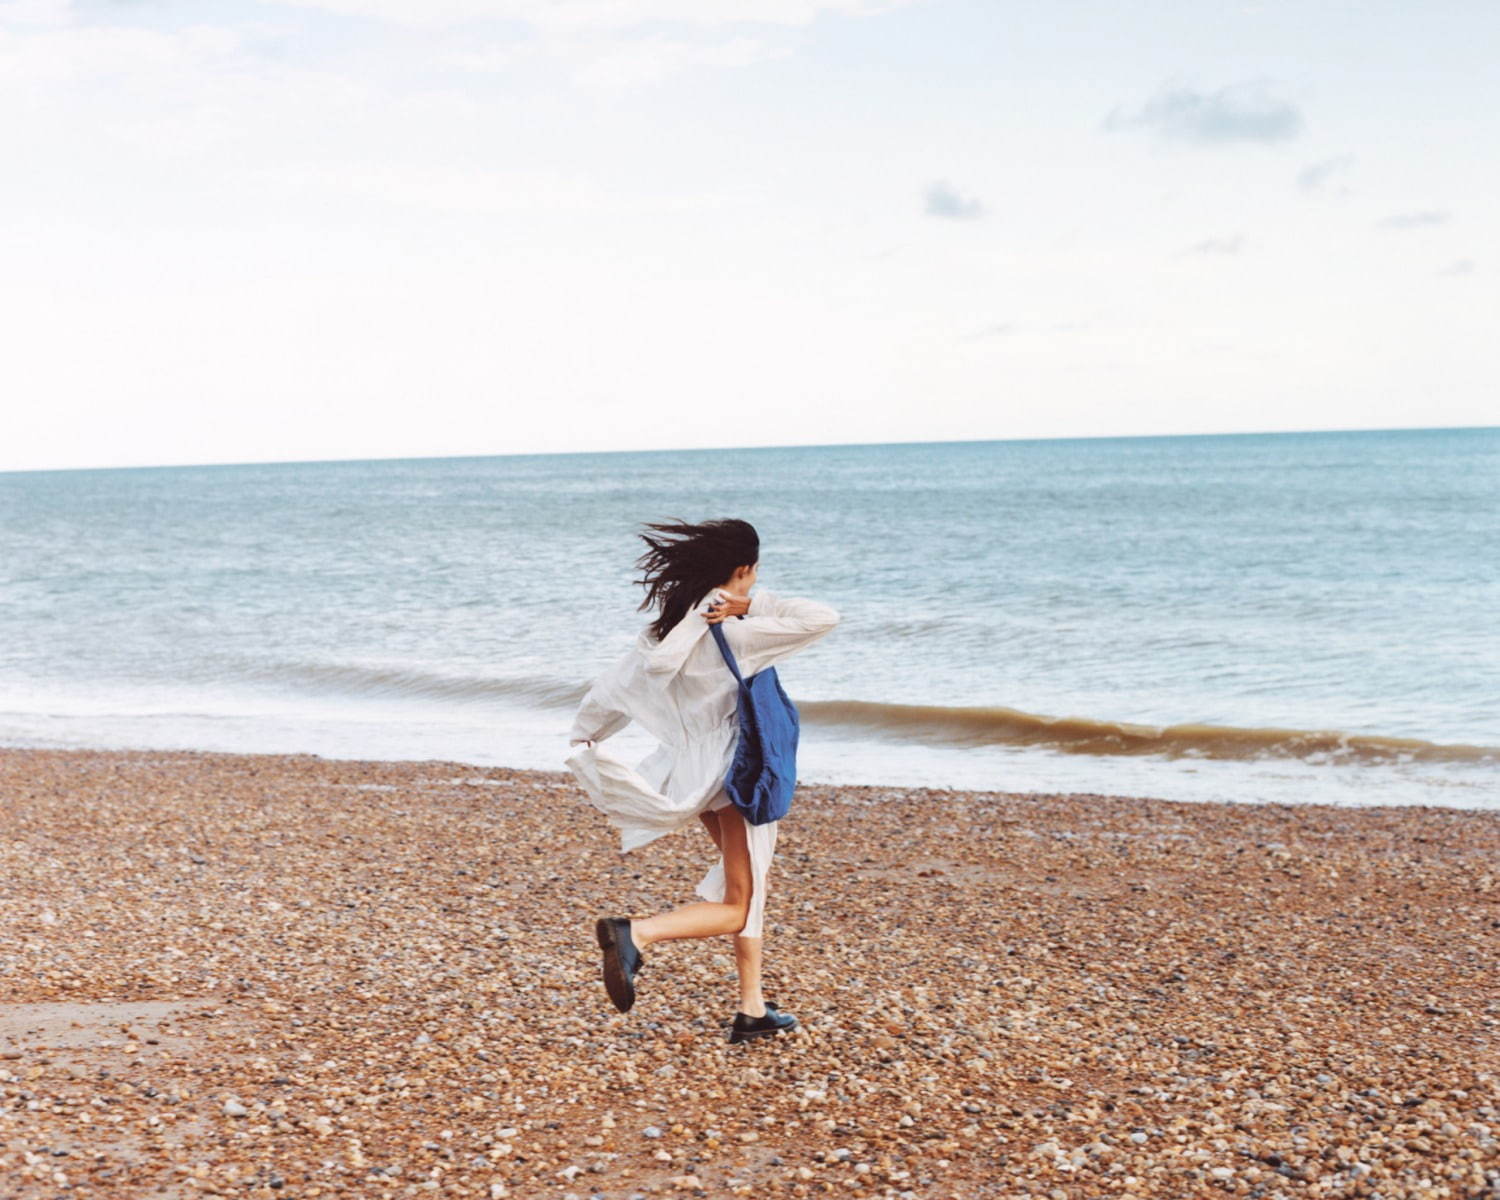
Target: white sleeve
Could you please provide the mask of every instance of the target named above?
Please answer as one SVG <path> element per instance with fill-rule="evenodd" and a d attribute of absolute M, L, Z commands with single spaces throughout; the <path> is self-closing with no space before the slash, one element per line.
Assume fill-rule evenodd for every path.
<path fill-rule="evenodd" d="M 569 735 L 569 744 L 602 741 L 623 729 L 631 720 L 620 697 L 621 683 L 635 656 L 631 651 L 593 682 L 582 700 Z"/>
<path fill-rule="evenodd" d="M 774 593 L 759 590 L 752 594 L 744 621 L 728 620 L 724 625 L 743 676 L 747 678 L 757 672 L 775 664 L 821 639 L 840 622 L 840 614 L 830 606 L 809 599 L 779 596 Z"/>

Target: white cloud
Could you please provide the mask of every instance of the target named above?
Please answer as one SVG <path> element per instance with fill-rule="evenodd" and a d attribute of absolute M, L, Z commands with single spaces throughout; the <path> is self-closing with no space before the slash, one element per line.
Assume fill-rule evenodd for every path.
<path fill-rule="evenodd" d="M 939 181 L 931 184 L 926 194 L 925 209 L 926 215 L 949 219 L 976 219 L 984 215 L 984 206 L 977 198 L 961 196 L 954 187 L 945 181 Z"/>
<path fill-rule="evenodd" d="M 572 56 L 578 61 L 571 74 L 574 81 L 585 86 L 612 88 L 636 86 L 655 83 L 684 69 L 697 66 L 742 67 L 765 59 L 783 56 L 789 52 L 759 39 L 739 37 L 720 43 L 697 43 L 659 35 L 607 42 L 603 47 L 574 46 Z"/>
<path fill-rule="evenodd" d="M 33 26 L 57 26 L 69 23 L 72 16 L 71 0 L 3 0 L 0 4 L 0 25 Z"/>
<path fill-rule="evenodd" d="M 0 30 L 0 87 L 40 87 L 75 84 L 87 80 L 126 80 L 137 74 L 159 77 L 163 71 L 174 69 L 193 59 L 205 46 L 205 38 L 198 32 L 166 33 L 150 30 L 112 27 L 56 27 L 22 34 Z"/>
<path fill-rule="evenodd" d="M 544 31 L 571 34 L 629 29 L 659 23 L 712 27 L 735 25 L 805 26 L 823 14 L 860 16 L 895 8 L 913 0 L 756 0 L 752 5 L 741 0 L 270 0 L 290 7 L 313 8 L 395 24 L 426 26 L 516 22 Z"/>
<path fill-rule="evenodd" d="M 1263 82 L 1255 81 L 1223 87 L 1213 92 L 1202 92 L 1192 88 L 1167 88 L 1150 99 L 1133 116 L 1115 108 L 1106 118 L 1103 127 L 1109 131 L 1145 127 L 1166 138 L 1202 144 L 1251 141 L 1270 142 L 1296 137 L 1302 130 L 1304 119 L 1295 105 L 1271 95 Z"/>
<path fill-rule="evenodd" d="M 1355 156 L 1348 154 L 1343 154 L 1312 163 L 1299 172 L 1297 179 L 1299 187 L 1306 192 L 1320 189 L 1336 174 L 1347 172 L 1352 166 Z M 1340 194 L 1347 194 L 1348 188 L 1343 188 Z"/>
<path fill-rule="evenodd" d="M 1377 223 L 1377 227 L 1396 230 L 1406 230 L 1429 227 L 1447 223 L 1450 216 L 1448 212 L 1441 210 L 1419 210 L 1391 214 Z"/>
<path fill-rule="evenodd" d="M 478 74 L 495 74 L 509 71 L 532 56 L 535 48 L 528 43 L 504 43 L 453 52 L 442 57 L 442 64 Z"/>
<path fill-rule="evenodd" d="M 1244 248 L 1245 240 L 1243 235 L 1236 234 L 1232 236 L 1214 237 L 1199 241 L 1183 252 L 1189 255 L 1236 255 Z"/>
<path fill-rule="evenodd" d="M 1019 331 L 1018 323 L 1013 320 L 994 323 L 963 336 L 959 340 L 963 342 L 975 342 L 998 338 L 1013 336 Z"/>

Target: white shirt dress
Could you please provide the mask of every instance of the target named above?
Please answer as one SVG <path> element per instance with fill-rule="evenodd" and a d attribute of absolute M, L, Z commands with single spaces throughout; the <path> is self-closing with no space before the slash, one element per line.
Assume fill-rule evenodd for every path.
<path fill-rule="evenodd" d="M 621 852 L 628 852 L 694 822 L 701 813 L 730 805 L 722 786 L 738 742 L 737 685 L 702 614 L 728 591 L 714 587 L 658 643 L 648 626 L 632 648 L 592 683 L 574 720 L 566 764 L 591 800 L 621 832 Z M 720 625 L 745 679 L 818 641 L 838 624 L 839 613 L 825 604 L 756 589 L 743 620 L 731 616 Z M 779 822 L 753 825 L 745 823 L 754 883 L 743 937 L 761 937 L 767 881 Z M 634 720 L 659 740 L 659 748 L 633 766 L 600 744 Z M 723 855 L 695 889 L 702 899 L 723 903 L 725 892 Z"/>

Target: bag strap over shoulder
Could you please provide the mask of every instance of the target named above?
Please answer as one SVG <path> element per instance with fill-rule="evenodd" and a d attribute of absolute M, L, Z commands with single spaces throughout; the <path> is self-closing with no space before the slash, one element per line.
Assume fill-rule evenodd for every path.
<path fill-rule="evenodd" d="M 714 623 L 710 625 L 711 631 L 726 662 L 736 679 L 742 686 L 745 682 L 741 674 L 735 659 L 729 647 L 724 633 L 719 623 Z"/>

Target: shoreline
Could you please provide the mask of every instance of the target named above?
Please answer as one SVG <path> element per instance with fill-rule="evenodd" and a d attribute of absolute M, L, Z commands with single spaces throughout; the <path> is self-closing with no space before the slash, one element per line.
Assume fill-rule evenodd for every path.
<path fill-rule="evenodd" d="M 707 838 L 676 835 L 622 856 L 613 830 L 565 773 L 463 764 L 161 750 L 3 749 L 0 756 L 0 1170 L 18 1197 L 249 1196 L 817 1196 L 1296 1196 L 1476 1196 L 1500 1187 L 1500 1005 L 1492 983 L 1500 934 L 1500 812 L 1431 806 L 1161 800 L 1102 795 L 804 783 L 781 830 L 766 909 L 766 995 L 800 1017 L 801 1030 L 768 1043 L 728 1046 L 723 1037 L 736 997 L 728 938 L 653 946 L 631 1014 L 617 1014 L 604 997 L 590 925 L 595 914 L 639 915 L 686 902 L 714 851 Z"/>
<path fill-rule="evenodd" d="M 1405 808 L 1500 814 L 1500 773 L 1492 774 L 1495 788 L 1478 789 L 1471 779 L 1439 789 L 1430 782 L 1399 781 L 1374 774 L 1398 768 L 1335 764 L 1271 763 L 1284 771 L 1272 792 L 1241 799 L 1232 794 L 1266 786 L 1263 778 L 1210 777 L 1203 773 L 1221 768 L 1255 767 L 1255 763 L 1227 763 L 1190 759 L 1181 764 L 1134 756 L 1109 757 L 1101 764 L 1089 756 L 1065 755 L 1039 763 L 1024 757 L 985 763 L 973 757 L 983 749 L 962 752 L 965 775 L 1009 779 L 1010 788 L 981 787 L 961 777 L 928 783 L 931 774 L 941 775 L 950 764 L 915 766 L 900 757 L 889 759 L 878 754 L 891 746 L 878 742 L 862 749 L 860 776 L 837 759 L 809 769 L 829 772 L 824 778 L 799 779 L 798 789 L 891 787 L 958 794 L 1030 796 L 1043 795 L 1094 795 L 1147 802 L 1299 808 L 1306 806 L 1341 809 Z M 470 757 L 412 752 L 385 759 L 342 750 L 272 750 L 130 743 L 85 746 L 0 740 L 0 752 L 40 751 L 85 754 L 165 754 L 255 758 L 304 758 L 317 761 L 369 764 L 439 762 L 466 769 L 523 772 L 572 780 L 562 765 L 528 766 Z M 1363 799 L 1391 787 L 1428 788 L 1433 798 Z M 1186 767 L 1194 777 L 1138 770 L 1143 761 L 1156 768 Z M 1098 775 L 1108 775 L 1115 781 L 1108 792 L 1092 787 Z M 1288 798 L 1321 791 L 1334 798 L 1322 801 Z M 1301 778 L 1283 773 L 1287 770 L 1307 769 Z M 644 742 L 633 750 L 642 756 L 648 751 Z M 1080 757 L 1097 771 L 1081 770 Z M 895 783 L 876 782 L 884 774 Z M 871 750 L 878 755 L 865 762 Z"/>

